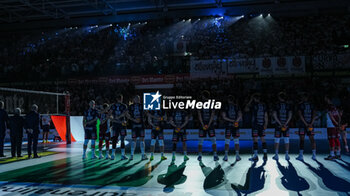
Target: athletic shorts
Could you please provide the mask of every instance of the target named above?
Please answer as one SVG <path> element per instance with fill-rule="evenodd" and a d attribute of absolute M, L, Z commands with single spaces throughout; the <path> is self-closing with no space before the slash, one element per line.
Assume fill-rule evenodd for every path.
<path fill-rule="evenodd" d="M 162 127 L 161 129 L 157 131 L 158 130 L 152 129 L 151 132 L 151 138 L 153 139 L 157 139 L 157 138 L 161 140 L 165 139 L 164 138 L 164 135 Z"/>
<path fill-rule="evenodd" d="M 144 131 L 143 127 L 133 127 L 132 130 L 132 138 L 136 138 L 141 137 L 142 139 L 145 135 L 145 129 Z"/>
<path fill-rule="evenodd" d="M 313 128 L 311 132 L 307 127 L 302 127 L 300 128 L 299 129 L 299 135 L 301 135 L 314 136 L 315 135 L 314 130 Z"/>
<path fill-rule="evenodd" d="M 95 140 L 97 138 L 96 134 L 97 132 L 96 128 L 90 127 L 85 127 L 85 139 L 91 139 Z"/>
<path fill-rule="evenodd" d="M 115 125 L 112 127 L 111 136 L 114 139 L 118 139 L 119 136 L 124 137 L 127 135 L 126 127 L 125 127 L 121 125 L 117 126 L 119 125 Z"/>
<path fill-rule="evenodd" d="M 253 125 L 252 128 L 252 137 L 264 137 L 265 135 L 265 130 L 263 125 Z"/>
<path fill-rule="evenodd" d="M 227 137 L 231 137 L 231 136 L 235 138 L 240 137 L 239 128 L 235 127 L 227 127 L 225 131 L 225 136 Z"/>
<path fill-rule="evenodd" d="M 335 138 L 339 138 L 340 136 L 338 129 L 339 128 L 327 128 L 327 133 L 328 139 Z"/>
<path fill-rule="evenodd" d="M 213 127 L 209 127 L 209 128 L 205 130 L 201 128 L 200 130 L 199 128 L 199 137 L 202 138 L 209 136 L 210 137 L 215 137 L 215 129 Z"/>
<path fill-rule="evenodd" d="M 172 141 L 177 142 L 181 141 L 183 142 L 187 141 L 187 134 L 185 129 L 182 129 L 180 132 L 176 132 L 174 128 L 173 134 L 173 138 Z"/>
<path fill-rule="evenodd" d="M 47 132 L 49 132 L 50 128 L 50 125 L 43 125 L 43 127 L 42 128 L 44 133 Z"/>
<path fill-rule="evenodd" d="M 289 137 L 290 135 L 289 128 L 288 128 L 284 131 L 282 131 L 282 128 L 278 126 L 279 127 L 275 127 L 275 138 L 285 137 Z"/>

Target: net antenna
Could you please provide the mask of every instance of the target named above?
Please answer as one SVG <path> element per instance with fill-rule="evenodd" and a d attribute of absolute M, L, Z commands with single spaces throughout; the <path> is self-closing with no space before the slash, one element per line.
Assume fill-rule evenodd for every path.
<path fill-rule="evenodd" d="M 66 119 L 66 123 L 67 129 L 66 138 L 67 144 L 71 144 L 71 140 L 70 121 L 70 95 L 68 91 L 62 93 L 50 92 L 43 91 L 29 90 L 13 88 L 0 87 L 0 91 L 11 92 L 18 94 L 17 93 L 35 94 L 40 96 L 41 95 L 47 95 L 56 96 L 56 114 L 59 114 L 59 97 L 63 96 L 65 101 L 64 100 L 65 106 L 65 110 L 64 114 L 67 118 Z"/>

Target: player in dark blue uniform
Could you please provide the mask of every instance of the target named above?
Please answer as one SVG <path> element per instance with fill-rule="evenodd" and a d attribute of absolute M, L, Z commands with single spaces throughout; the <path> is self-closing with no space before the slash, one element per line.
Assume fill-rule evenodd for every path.
<path fill-rule="evenodd" d="M 125 138 L 127 134 L 126 128 L 127 124 L 126 116 L 128 111 L 128 107 L 127 105 L 123 103 L 123 95 L 119 94 L 116 99 L 117 102 L 110 107 L 110 111 L 109 112 L 112 117 L 112 129 L 111 133 L 112 145 L 112 153 L 111 158 L 113 161 L 115 157 L 116 145 L 117 147 L 118 138 L 120 135 L 121 145 L 121 160 L 124 160 L 128 158 L 125 155 Z"/>
<path fill-rule="evenodd" d="M 184 161 L 190 160 L 189 159 L 187 155 L 187 142 L 186 144 L 187 139 L 186 130 L 186 126 L 189 120 L 189 116 L 187 112 L 184 110 L 175 110 L 172 114 L 170 118 L 170 123 L 174 128 L 173 133 L 173 137 L 172 139 L 173 143 L 172 154 L 172 164 L 175 160 L 176 148 L 178 142 L 181 140 L 183 149 L 184 157 Z"/>
<path fill-rule="evenodd" d="M 302 95 L 302 100 L 298 107 L 298 114 L 300 118 L 299 134 L 300 140 L 300 151 L 299 155 L 296 159 L 301 161 L 305 160 L 303 158 L 304 145 L 305 135 L 308 135 L 309 137 L 312 149 L 312 159 L 316 160 L 316 144 L 314 138 L 314 134 L 313 125 L 316 118 L 316 112 L 314 106 L 309 100 L 309 94 L 306 94 Z"/>
<path fill-rule="evenodd" d="M 246 106 L 245 109 L 246 113 L 247 112 L 251 111 L 252 117 L 252 126 L 253 148 L 254 156 L 248 160 L 254 161 L 258 161 L 258 138 L 259 136 L 262 143 L 262 144 L 264 156 L 263 157 L 264 160 L 267 160 L 267 146 L 265 138 L 265 131 L 267 127 L 268 121 L 267 105 L 262 102 L 260 94 L 253 94 L 250 100 Z"/>
<path fill-rule="evenodd" d="M 109 112 L 109 106 L 106 102 L 102 107 L 102 111 L 101 111 L 99 116 L 100 118 L 99 140 L 99 159 L 101 159 L 103 158 L 102 151 L 103 143 L 105 140 L 106 150 L 105 157 L 106 159 L 110 159 L 109 151 L 110 143 L 110 133 L 109 128 L 110 120 L 109 115 L 110 117 L 108 110 Z"/>
<path fill-rule="evenodd" d="M 91 141 L 92 154 L 91 158 L 94 159 L 98 157 L 95 154 L 95 143 L 97 135 L 97 119 L 99 118 L 99 114 L 98 110 L 95 109 L 95 101 L 91 100 L 89 103 L 89 109 L 84 112 L 84 117 L 83 122 L 85 133 L 85 137 L 83 149 L 83 159 L 86 159 L 86 154 L 87 146 L 90 139 Z"/>
<path fill-rule="evenodd" d="M 137 138 L 141 139 L 140 140 L 140 146 L 142 158 L 142 160 L 146 160 L 148 159 L 145 153 L 145 141 L 144 143 L 145 132 L 143 124 L 143 116 L 144 118 L 143 106 L 140 102 L 140 96 L 136 95 L 134 98 L 133 102 L 134 103 L 129 106 L 129 110 L 127 115 L 130 120 L 131 120 L 132 124 L 132 138 L 133 140 L 131 144 L 131 154 L 130 158 L 132 161 L 136 145 Z"/>
<path fill-rule="evenodd" d="M 242 114 L 241 110 L 239 106 L 236 102 L 235 97 L 231 95 L 229 95 L 227 100 L 227 104 L 224 108 L 221 114 L 223 119 L 226 121 L 225 140 L 225 155 L 223 159 L 225 161 L 229 160 L 228 159 L 229 145 L 230 144 L 231 136 L 234 137 L 235 150 L 236 156 L 236 161 L 240 161 L 241 159 L 239 155 L 239 135 L 240 137 L 239 128 L 239 122 L 240 122 L 242 118 Z"/>
<path fill-rule="evenodd" d="M 154 153 L 156 141 L 158 139 L 161 155 L 161 160 L 165 160 L 167 159 L 164 155 L 164 135 L 163 131 L 166 120 L 167 122 L 167 117 L 166 113 L 162 110 L 156 110 L 152 111 L 149 111 L 148 116 L 148 122 L 151 126 L 152 127 L 151 134 L 151 144 L 150 149 L 151 153 L 150 160 L 152 161 L 154 158 Z"/>
<path fill-rule="evenodd" d="M 275 145 L 274 143 L 275 149 L 275 154 L 273 158 L 274 160 L 278 160 L 279 143 L 280 141 L 281 136 L 284 137 L 285 149 L 285 158 L 286 160 L 290 160 L 290 158 L 288 154 L 289 150 L 289 123 L 292 117 L 292 108 L 290 104 L 286 102 L 286 93 L 282 92 L 278 94 L 278 96 L 279 102 L 275 105 L 273 113 L 273 117 L 276 122 L 275 133 Z"/>
<path fill-rule="evenodd" d="M 211 138 L 214 157 L 214 161 L 218 161 L 219 159 L 217 155 L 216 137 L 215 134 L 215 127 L 213 126 L 214 120 L 215 111 L 210 109 L 203 109 L 198 111 L 199 122 L 200 122 L 201 127 L 199 130 L 199 134 L 198 153 L 198 161 L 202 161 L 202 151 L 204 139 L 208 136 Z M 206 102 L 209 98 L 210 94 L 207 90 L 202 93 L 202 100 Z"/>

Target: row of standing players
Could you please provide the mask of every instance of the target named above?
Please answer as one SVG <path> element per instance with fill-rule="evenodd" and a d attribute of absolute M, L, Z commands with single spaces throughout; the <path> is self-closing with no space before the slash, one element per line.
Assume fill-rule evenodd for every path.
<path fill-rule="evenodd" d="M 99 159 L 103 158 L 102 153 L 103 140 L 105 141 L 107 149 L 105 159 L 115 159 L 116 147 L 119 137 L 121 141 L 121 160 L 128 159 L 125 154 L 125 142 L 127 120 L 131 122 L 132 137 L 130 159 L 133 159 L 137 139 L 139 137 L 142 160 L 148 159 L 145 153 L 145 144 L 144 140 L 145 132 L 143 125 L 144 120 L 148 121 L 152 128 L 151 133 L 151 144 L 150 148 L 151 154 L 150 160 L 154 160 L 154 153 L 156 141 L 158 140 L 162 160 L 168 159 L 164 156 L 164 143 L 163 128 L 165 123 L 169 123 L 174 129 L 173 134 L 172 160 L 175 160 L 176 145 L 181 140 L 185 161 L 189 159 L 187 155 L 186 134 L 186 126 L 189 120 L 189 115 L 187 111 L 183 110 L 176 110 L 166 113 L 162 110 L 148 111 L 143 111 L 143 106 L 140 102 L 140 96 L 135 96 L 130 107 L 123 103 L 123 95 L 118 95 L 115 103 L 110 106 L 104 103 L 102 110 L 96 110 L 94 101 L 90 101 L 89 105 L 89 109 L 84 112 L 84 121 L 85 137 L 83 155 L 83 159 L 86 159 L 86 151 L 89 140 L 91 140 L 92 152 L 92 158 L 98 158 L 95 154 L 96 127 L 97 119 L 101 120 L 99 139 Z M 258 137 L 261 141 L 263 150 L 263 159 L 267 161 L 267 146 L 265 138 L 265 131 L 267 127 L 268 119 L 268 114 L 266 105 L 262 102 L 260 94 L 254 94 L 243 110 L 252 112 L 252 123 L 253 155 L 249 160 L 254 161 L 258 161 Z M 285 159 L 289 161 L 289 124 L 292 117 L 292 106 L 286 102 L 286 93 L 278 93 L 279 102 L 275 106 L 273 112 L 273 117 L 276 121 L 275 134 L 275 154 L 272 159 L 279 160 L 278 154 L 280 138 L 283 137 L 285 145 Z M 226 121 L 225 140 L 225 154 L 223 160 L 228 161 L 229 145 L 232 137 L 234 138 L 236 162 L 240 160 L 239 151 L 239 123 L 242 119 L 242 112 L 240 107 L 236 104 L 234 96 L 229 95 L 227 99 L 227 103 L 221 111 L 222 118 Z M 298 115 L 300 119 L 299 134 L 300 138 L 299 149 L 300 147 L 299 156 L 295 159 L 303 161 L 303 157 L 305 134 L 309 137 L 311 143 L 312 153 L 312 159 L 316 160 L 316 145 L 314 137 L 314 133 L 313 124 L 316 118 L 316 112 L 313 104 L 308 100 L 309 95 L 305 94 L 302 98 L 302 102 L 298 106 Z M 325 98 L 329 106 L 327 117 L 327 131 L 330 148 L 330 155 L 324 159 L 331 160 L 336 158 L 340 159 L 340 143 L 339 139 L 341 133 L 344 140 L 346 150 L 348 150 L 346 139 L 345 125 L 341 126 L 341 114 L 331 102 L 329 98 Z M 213 122 L 215 110 L 207 109 L 197 110 L 200 124 L 198 150 L 198 160 L 202 161 L 202 152 L 203 142 L 206 137 L 211 138 L 214 158 L 215 161 L 219 160 L 217 153 L 215 130 L 213 126 Z M 110 157 L 109 150 L 109 141 L 112 140 L 112 152 Z M 201 94 L 204 101 L 208 99 L 209 94 Z"/>

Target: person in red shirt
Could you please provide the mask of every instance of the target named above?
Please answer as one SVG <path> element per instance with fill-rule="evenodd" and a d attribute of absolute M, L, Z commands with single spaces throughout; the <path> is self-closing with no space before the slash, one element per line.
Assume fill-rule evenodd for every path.
<path fill-rule="evenodd" d="M 335 105 L 332 102 L 328 96 L 325 96 L 325 102 L 326 102 L 328 106 L 327 113 L 327 133 L 329 142 L 330 150 L 330 155 L 324 159 L 326 160 L 341 159 L 340 152 L 340 140 L 339 142 L 340 133 L 339 135 L 341 117 L 339 112 Z"/>

